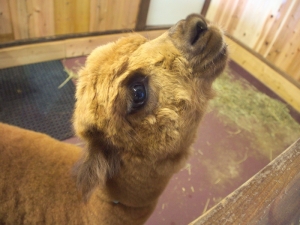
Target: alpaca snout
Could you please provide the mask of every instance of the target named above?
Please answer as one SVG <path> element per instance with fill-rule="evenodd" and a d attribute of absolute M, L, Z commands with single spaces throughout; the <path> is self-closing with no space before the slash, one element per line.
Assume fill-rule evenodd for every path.
<path fill-rule="evenodd" d="M 196 14 L 191 14 L 185 19 L 180 21 L 169 30 L 169 36 L 171 40 L 176 47 L 188 61 L 195 75 L 197 76 L 213 78 L 217 77 L 227 64 L 228 54 L 227 46 L 224 40 L 224 36 L 222 30 L 216 26 L 207 23 L 204 17 L 200 15 Z"/>
<path fill-rule="evenodd" d="M 196 14 L 192 14 L 187 17 L 184 24 L 184 38 L 192 45 L 193 45 L 205 34 L 208 29 L 208 26 L 204 18 L 200 15 Z"/>

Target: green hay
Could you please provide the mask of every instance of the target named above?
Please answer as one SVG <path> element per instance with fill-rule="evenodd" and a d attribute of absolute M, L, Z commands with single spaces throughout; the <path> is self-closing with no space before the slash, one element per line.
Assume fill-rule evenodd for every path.
<path fill-rule="evenodd" d="M 216 111 L 222 122 L 226 125 L 233 127 L 237 130 L 236 135 L 242 131 L 246 134 L 245 137 L 250 139 L 253 144 L 253 148 L 261 154 L 267 157 L 271 160 L 280 153 L 288 146 L 300 137 L 300 125 L 292 118 L 286 105 L 279 101 L 271 98 L 268 96 L 260 92 L 245 80 L 243 79 L 235 79 L 228 71 L 223 73 L 223 75 L 215 81 L 214 88 L 217 93 L 217 97 L 211 101 L 211 106 L 214 111 Z"/>

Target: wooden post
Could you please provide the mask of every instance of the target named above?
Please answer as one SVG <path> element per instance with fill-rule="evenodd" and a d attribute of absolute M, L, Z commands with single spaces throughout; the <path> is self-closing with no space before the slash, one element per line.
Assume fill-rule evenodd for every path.
<path fill-rule="evenodd" d="M 140 2 L 138 14 L 136 22 L 136 25 L 135 30 L 138 31 L 145 30 L 146 26 L 146 22 L 149 8 L 150 2 L 150 0 L 141 0 Z"/>
<path fill-rule="evenodd" d="M 205 18 L 206 15 L 211 2 L 211 0 L 205 0 L 203 7 L 200 14 L 204 16 Z"/>

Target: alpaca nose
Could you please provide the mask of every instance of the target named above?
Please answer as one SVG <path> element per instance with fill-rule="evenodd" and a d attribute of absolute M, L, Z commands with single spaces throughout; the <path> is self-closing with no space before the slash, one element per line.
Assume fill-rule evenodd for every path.
<path fill-rule="evenodd" d="M 199 15 L 195 15 L 195 14 L 187 17 L 186 22 L 187 36 L 188 39 L 190 44 L 193 45 L 197 42 L 200 38 L 208 29 L 207 23 L 206 22 L 204 18 Z"/>

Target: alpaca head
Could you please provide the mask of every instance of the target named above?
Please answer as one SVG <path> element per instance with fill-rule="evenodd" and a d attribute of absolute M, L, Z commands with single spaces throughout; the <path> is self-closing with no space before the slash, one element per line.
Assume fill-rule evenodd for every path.
<path fill-rule="evenodd" d="M 203 114 L 208 101 L 212 96 L 211 85 L 213 81 L 223 70 L 227 61 L 227 50 L 226 45 L 223 41 L 223 34 L 218 28 L 208 25 L 200 15 L 190 15 L 184 20 L 180 21 L 168 31 L 159 37 L 150 41 L 140 35 L 132 34 L 117 41 L 97 48 L 88 57 L 85 67 L 80 72 L 76 95 L 77 101 L 74 116 L 74 125 L 76 133 L 87 142 L 86 153 L 77 166 L 77 176 L 78 184 L 84 194 L 88 194 L 96 186 L 113 177 L 128 158 L 135 157 L 145 161 L 145 165 L 159 166 L 159 164 L 167 164 L 160 173 L 171 174 L 178 168 L 180 163 L 188 154 L 188 150 L 194 138 L 197 127 Z"/>

